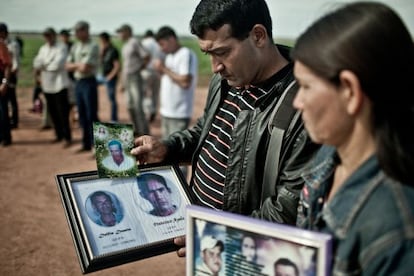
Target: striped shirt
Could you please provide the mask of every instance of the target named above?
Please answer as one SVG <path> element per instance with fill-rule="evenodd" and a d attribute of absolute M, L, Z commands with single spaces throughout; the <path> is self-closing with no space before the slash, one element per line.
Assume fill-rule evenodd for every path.
<path fill-rule="evenodd" d="M 193 178 L 193 183 L 192 188 L 199 204 L 207 206 L 216 209 L 222 209 L 223 203 L 223 194 L 225 177 L 227 166 L 228 156 L 233 138 L 232 135 L 237 118 L 241 110 L 254 110 L 258 99 L 268 93 L 265 90 L 257 87 L 251 87 L 242 91 L 232 87 L 228 92 L 226 98 L 217 112 L 214 119 L 208 135 L 201 150 L 196 166 Z"/>

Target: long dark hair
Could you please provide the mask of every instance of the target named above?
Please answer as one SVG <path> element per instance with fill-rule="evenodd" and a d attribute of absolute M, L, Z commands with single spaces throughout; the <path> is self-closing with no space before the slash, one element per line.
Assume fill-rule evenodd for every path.
<path fill-rule="evenodd" d="M 377 145 L 377 153 L 382 169 L 391 177 L 405 183 L 414 183 L 414 136 L 410 134 L 414 128 L 414 44 L 406 27 L 398 15 L 391 9 L 384 4 L 371 2 L 359 2 L 344 6 L 324 16 L 308 28 L 298 39 L 292 53 L 292 58 L 299 61 L 308 67 L 319 76 L 339 86 L 339 75 L 342 70 L 349 70 L 355 73 L 359 79 L 363 91 L 372 102 L 373 119 L 372 124 Z"/>

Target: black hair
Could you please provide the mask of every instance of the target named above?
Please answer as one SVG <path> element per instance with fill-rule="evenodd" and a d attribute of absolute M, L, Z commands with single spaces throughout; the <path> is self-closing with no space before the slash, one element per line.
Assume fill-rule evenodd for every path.
<path fill-rule="evenodd" d="M 90 197 L 92 204 L 95 205 L 95 203 L 96 197 L 101 196 L 105 196 L 112 204 L 112 200 L 110 196 L 106 193 L 102 191 L 97 191 L 93 193 Z"/>
<path fill-rule="evenodd" d="M 265 28 L 269 37 L 272 38 L 272 21 L 268 7 L 264 0 L 201 0 L 194 13 L 190 22 L 190 32 L 200 38 L 203 38 L 206 30 L 211 29 L 215 31 L 222 27 L 224 24 L 229 24 L 231 28 L 231 36 L 239 40 L 247 38 L 254 25 L 258 24 L 262 24 Z"/>
<path fill-rule="evenodd" d="M 152 30 L 147 30 L 144 35 L 144 37 L 154 37 L 154 34 Z"/>
<path fill-rule="evenodd" d="M 148 194 L 148 188 L 147 183 L 150 181 L 155 181 L 161 184 L 171 193 L 171 190 L 167 185 L 165 178 L 160 175 L 152 173 L 145 173 L 147 174 L 143 174 L 137 177 L 138 186 L 140 191 L 144 194 Z"/>
<path fill-rule="evenodd" d="M 410 133 L 414 127 L 414 97 L 412 81 L 414 74 L 414 47 L 412 39 L 402 20 L 394 11 L 384 4 L 372 2 L 359 2 L 346 5 L 324 16 L 311 25 L 298 39 L 294 48 L 291 53 L 293 59 L 299 61 L 309 68 L 316 74 L 334 84 L 339 85 L 339 75 L 342 70 L 350 70 L 358 77 L 363 91 L 372 103 L 373 125 L 373 134 L 376 140 L 376 152 L 382 169 L 391 177 L 403 183 L 413 182 L 414 178 L 412 171 L 414 167 L 414 136 Z"/>
<path fill-rule="evenodd" d="M 110 40 L 110 36 L 107 32 L 103 32 L 99 34 L 99 37 L 103 40 L 107 42 L 111 41 Z"/>
<path fill-rule="evenodd" d="M 290 260 L 286 258 L 279 258 L 274 264 L 274 269 L 276 269 L 277 265 L 280 265 L 289 266 L 293 267 L 295 271 L 295 275 L 298 276 L 299 276 L 299 272 L 298 268 L 296 264 Z"/>
<path fill-rule="evenodd" d="M 167 38 L 172 37 L 177 38 L 175 31 L 170 27 L 168 26 L 164 26 L 160 28 L 155 36 L 156 40 L 166 39 Z"/>

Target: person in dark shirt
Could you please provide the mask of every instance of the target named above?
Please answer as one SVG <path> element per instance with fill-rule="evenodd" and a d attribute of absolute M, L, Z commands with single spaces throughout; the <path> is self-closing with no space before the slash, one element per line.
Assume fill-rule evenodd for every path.
<path fill-rule="evenodd" d="M 120 70 L 119 53 L 117 49 L 112 45 L 109 34 L 104 32 L 99 35 L 100 49 L 100 60 L 102 73 L 100 83 L 105 84 L 107 91 L 108 96 L 111 103 L 111 121 L 115 122 L 118 121 L 116 95 L 116 90 L 117 84 L 118 74 Z"/>

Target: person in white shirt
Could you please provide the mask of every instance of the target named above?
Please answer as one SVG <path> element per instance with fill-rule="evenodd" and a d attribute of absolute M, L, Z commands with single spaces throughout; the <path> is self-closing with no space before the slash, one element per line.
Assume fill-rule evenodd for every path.
<path fill-rule="evenodd" d="M 141 42 L 142 46 L 149 52 L 150 56 L 150 60 L 145 69 L 142 70 L 141 75 L 143 79 L 144 83 L 145 96 L 144 101 L 144 111 L 149 119 L 150 123 L 155 120 L 158 105 L 159 92 L 160 86 L 160 74 L 156 69 L 154 65 L 157 60 L 164 60 L 165 56 L 156 40 L 155 39 L 154 34 L 151 30 L 147 30 Z"/>
<path fill-rule="evenodd" d="M 174 132 L 187 129 L 189 125 L 193 110 L 193 101 L 197 78 L 197 69 L 198 63 L 197 58 L 193 51 L 186 47 L 181 46 L 174 31 L 171 27 L 165 26 L 160 28 L 156 35 L 156 39 L 164 53 L 166 53 L 165 63 L 159 60 L 154 65 L 162 75 L 161 79 L 160 98 L 160 113 L 162 117 L 162 133 L 163 137 L 167 137 Z"/>
<path fill-rule="evenodd" d="M 70 146 L 72 141 L 69 120 L 69 110 L 68 93 L 69 77 L 64 67 L 68 52 L 65 45 L 57 41 L 56 31 L 52 28 L 47 28 L 43 33 L 46 43 L 41 46 L 37 55 L 34 60 L 33 64 L 36 74 L 40 74 L 42 89 L 46 98 L 48 110 L 50 114 L 55 130 L 56 138 L 53 142 L 65 141 L 64 147 Z"/>
<path fill-rule="evenodd" d="M 127 96 L 127 106 L 134 129 L 136 135 L 149 134 L 149 127 L 143 109 L 143 104 L 144 92 L 143 83 L 141 75 L 141 71 L 145 68 L 149 60 L 149 54 L 147 52 L 133 35 L 131 26 L 124 24 L 117 31 L 121 40 L 125 43 L 122 47 L 122 69 L 123 89 L 125 89 Z"/>
<path fill-rule="evenodd" d="M 134 167 L 135 165 L 135 161 L 132 157 L 125 155 L 124 156 L 123 149 L 121 143 L 117 140 L 111 140 L 108 144 L 108 148 L 111 154 L 112 155 L 108 156 L 102 160 L 102 165 L 106 167 L 107 169 L 118 172 L 126 171 Z"/>

